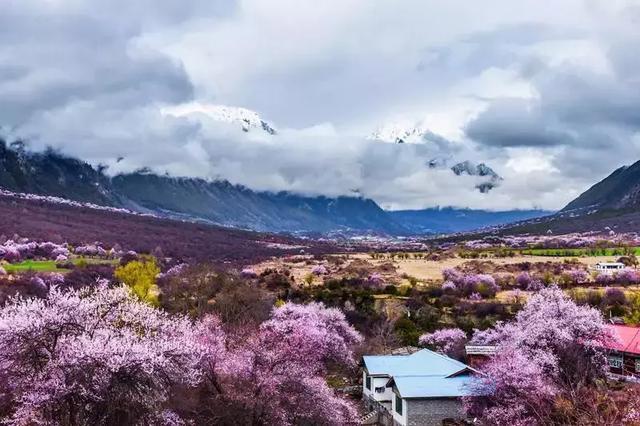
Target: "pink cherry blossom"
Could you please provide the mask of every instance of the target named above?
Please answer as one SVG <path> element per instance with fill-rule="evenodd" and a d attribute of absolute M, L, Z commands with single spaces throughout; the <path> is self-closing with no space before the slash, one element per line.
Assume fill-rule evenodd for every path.
<path fill-rule="evenodd" d="M 54 286 L 46 299 L 15 299 L 0 310 L 0 379 L 0 393 L 9 397 L 8 406 L 1 408 L 0 413 L 11 407 L 9 422 L 13 424 L 43 424 L 148 423 L 161 416 L 163 402 L 169 397 L 172 386 L 177 384 L 194 385 L 199 381 L 201 374 L 197 366 L 204 352 L 196 337 L 197 331 L 186 317 L 172 317 L 134 299 L 125 288 L 107 288 L 60 291 Z"/>
<path fill-rule="evenodd" d="M 571 389 L 578 383 L 590 383 L 605 376 L 607 364 L 603 347 L 614 338 L 599 312 L 591 307 L 579 306 L 572 301 L 555 285 L 533 294 L 511 323 L 498 323 L 495 328 L 473 334 L 472 344 L 497 346 L 497 355 L 482 367 L 484 375 L 475 390 L 477 394 L 486 396 L 467 401 L 468 411 L 482 416 L 488 424 L 521 424 L 540 425 L 545 424 L 544 416 L 551 408 L 554 396 L 565 389 Z"/>
<path fill-rule="evenodd" d="M 270 319 L 261 325 L 257 334 L 243 342 L 236 342 L 230 350 L 221 349 L 217 337 L 213 339 L 214 347 L 206 361 L 211 367 L 208 376 L 212 394 L 220 393 L 216 399 L 202 404 L 223 404 L 225 411 L 235 413 L 233 421 L 240 425 L 245 423 L 286 425 L 311 424 L 343 425 L 356 421 L 357 413 L 352 404 L 339 397 L 327 385 L 323 377 L 329 363 L 354 365 L 353 346 L 361 342 L 362 338 L 346 321 L 340 310 L 326 308 L 320 304 L 298 305 L 288 303 L 274 310 Z"/>
<path fill-rule="evenodd" d="M 324 265 L 317 265 L 313 267 L 311 273 L 318 276 L 327 274 L 328 271 Z"/>
<path fill-rule="evenodd" d="M 458 328 L 447 328 L 445 329 L 438 330 L 432 333 L 423 334 L 419 339 L 419 343 L 423 345 L 428 346 L 437 351 L 450 356 L 454 356 L 456 352 L 461 350 L 468 337 L 465 332 Z"/>

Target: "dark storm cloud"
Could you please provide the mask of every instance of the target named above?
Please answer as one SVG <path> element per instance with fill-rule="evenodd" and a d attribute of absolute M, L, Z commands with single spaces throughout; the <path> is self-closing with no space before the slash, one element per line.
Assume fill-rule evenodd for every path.
<path fill-rule="evenodd" d="M 0 14 L 0 114 L 4 125 L 20 126 L 35 115 L 60 108 L 71 108 L 80 103 L 99 103 L 111 108 L 127 109 L 156 102 L 181 102 L 193 98 L 193 86 L 181 64 L 158 51 L 137 43 L 137 37 L 144 32 L 170 25 L 179 25 L 184 19 L 192 17 L 194 13 L 206 12 L 214 16 L 220 2 L 191 2 L 187 5 L 180 1 L 102 1 L 40 2 L 28 1 L 5 1 Z"/>
<path fill-rule="evenodd" d="M 127 171 L 144 166 L 178 175 L 225 178 L 260 189 L 348 195 L 354 189 L 394 208 L 448 205 L 493 208 L 557 207 L 596 179 L 593 169 L 602 174 L 636 155 L 639 102 L 636 26 L 625 32 L 617 27 L 623 21 L 607 0 L 567 0 L 542 9 L 538 0 L 488 0 L 477 6 L 465 0 L 400 0 L 393 2 L 362 0 L 219 0 L 47 0 L 7 0 L 0 14 L 0 123 L 39 150 L 47 145 L 92 162 L 111 164 L 114 171 Z M 278 128 L 278 136 L 242 132 L 236 126 L 205 115 L 177 116 L 165 112 L 186 104 L 238 106 L 254 110 Z M 434 158 L 485 161 L 506 178 L 489 196 L 477 193 L 473 179 L 453 179 L 449 168 L 430 169 L 424 165 Z M 388 144 L 364 138 L 377 127 L 406 120 L 428 130 L 419 144 Z M 579 41 L 607 51 L 605 70 L 576 67 L 555 58 L 574 49 L 554 44 Z M 593 32 L 594 22 L 609 27 Z"/>
<path fill-rule="evenodd" d="M 521 70 L 526 74 L 538 95 L 531 99 L 496 99 L 490 102 L 487 108 L 465 126 L 465 131 L 470 138 L 486 146 L 503 147 L 545 147 L 570 145 L 584 149 L 629 145 L 634 134 L 640 130 L 640 68 L 640 60 L 637 55 L 631 53 L 640 41 L 637 35 L 621 40 L 614 40 L 608 43 L 605 51 L 608 69 L 596 70 L 568 65 L 552 66 L 536 62 L 534 69 L 523 63 Z"/>
<path fill-rule="evenodd" d="M 549 121 L 536 101 L 521 99 L 502 99 L 493 102 L 481 115 L 466 126 L 466 134 L 472 139 L 485 145 L 500 147 L 549 147 L 567 144 L 572 142 L 571 136 L 563 130 Z"/>

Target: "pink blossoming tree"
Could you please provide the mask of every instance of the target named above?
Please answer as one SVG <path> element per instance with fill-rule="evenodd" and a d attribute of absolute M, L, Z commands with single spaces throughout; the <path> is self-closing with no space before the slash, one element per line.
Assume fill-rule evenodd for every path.
<path fill-rule="evenodd" d="M 244 334 L 227 334 L 221 320 L 211 315 L 194 323 L 185 316 L 173 316 L 139 301 L 124 287 L 107 288 L 107 281 L 89 288 L 63 290 L 36 276 L 50 291 L 44 298 L 10 299 L 0 310 L 0 420 L 17 425 L 50 424 L 70 425 L 81 424 L 103 425 L 118 424 L 218 424 L 291 425 L 306 424 L 341 425 L 357 421 L 357 413 L 352 404 L 340 397 L 327 384 L 325 377 L 330 368 L 355 366 L 353 347 L 363 339 L 348 323 L 341 311 L 315 303 L 304 305 L 287 304 L 273 310 L 269 319 Z"/>
<path fill-rule="evenodd" d="M 454 358 L 460 358 L 463 354 L 465 344 L 467 340 L 467 336 L 465 332 L 458 328 L 448 328 L 435 331 L 436 332 L 423 334 L 419 339 L 419 343 L 425 346 L 429 346 L 434 350 Z"/>
<path fill-rule="evenodd" d="M 311 424 L 340 425 L 357 420 L 357 413 L 352 405 L 335 394 L 327 385 L 323 377 L 329 365 L 354 365 L 353 346 L 361 341 L 361 337 L 347 322 L 340 310 L 326 308 L 320 304 L 313 303 L 308 305 L 286 304 L 274 310 L 270 319 L 261 325 L 258 334 L 248 341 L 232 344 L 227 352 L 214 351 L 207 361 L 211 368 L 208 372 L 208 392 L 207 403 L 198 404 L 205 407 L 218 406 L 218 416 L 225 412 L 228 418 L 218 418 L 218 422 L 234 421 L 238 424 L 276 424 L 280 425 Z"/>
<path fill-rule="evenodd" d="M 467 400 L 467 408 L 471 414 L 481 414 L 486 424 L 542 425 L 552 408 L 554 398 L 573 389 L 590 385 L 605 374 L 607 367 L 603 345 L 614 338 L 596 309 L 576 305 L 561 290 L 554 286 L 534 294 L 512 322 L 498 324 L 494 329 L 475 333 L 472 343 L 497 346 L 498 354 L 484 366 L 484 374 L 475 387 L 476 394 L 486 396 Z"/>
<path fill-rule="evenodd" d="M 129 291 L 122 287 L 62 292 L 53 286 L 47 299 L 15 299 L 0 310 L 0 412 L 8 414 L 7 422 L 20 425 L 43 424 L 134 424 L 160 421 L 165 415 L 164 406 L 175 384 L 196 384 L 200 378 L 200 371 L 197 367 L 204 351 L 197 338 L 198 330 L 184 317 L 172 317 L 132 298 Z"/>

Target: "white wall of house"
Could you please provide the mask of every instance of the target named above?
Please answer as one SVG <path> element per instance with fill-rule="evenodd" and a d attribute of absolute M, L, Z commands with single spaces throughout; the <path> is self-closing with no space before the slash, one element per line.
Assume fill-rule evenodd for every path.
<path fill-rule="evenodd" d="M 616 262 L 608 263 L 610 262 L 599 262 L 592 268 L 595 270 L 602 273 L 611 273 L 624 269 L 624 265 L 620 263 Z"/>
<path fill-rule="evenodd" d="M 392 412 L 393 418 L 399 425 L 404 426 L 408 424 L 407 416 L 408 406 L 406 399 L 399 399 L 403 405 L 402 410 L 402 414 L 399 414 L 396 406 L 397 400 L 394 392 L 392 400 Z"/>
<path fill-rule="evenodd" d="M 392 389 L 386 387 L 386 383 L 389 381 L 389 377 L 371 377 L 371 390 L 366 388 L 366 380 L 367 376 L 366 372 L 363 372 L 363 394 L 375 400 L 380 402 L 387 401 L 391 401 L 394 395 Z M 385 388 L 385 391 L 381 393 L 380 392 L 376 392 L 376 388 Z"/>

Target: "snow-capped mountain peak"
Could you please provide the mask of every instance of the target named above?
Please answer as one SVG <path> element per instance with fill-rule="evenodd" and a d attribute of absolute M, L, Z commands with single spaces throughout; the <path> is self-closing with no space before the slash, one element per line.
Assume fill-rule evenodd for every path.
<path fill-rule="evenodd" d="M 275 129 L 270 124 L 265 121 L 254 111 L 245 108 L 237 107 L 232 107 L 221 105 L 214 105 L 209 108 L 207 112 L 211 117 L 219 121 L 223 121 L 233 123 L 240 123 L 243 131 L 247 132 L 253 129 L 261 129 L 266 132 L 273 135 L 277 133 Z"/>
<path fill-rule="evenodd" d="M 261 118 L 257 112 L 245 108 L 228 106 L 196 103 L 189 103 L 165 109 L 163 113 L 176 116 L 187 116 L 193 114 L 203 114 L 216 121 L 239 124 L 244 132 L 249 132 L 253 130 L 261 130 L 271 135 L 277 134 L 276 129 L 269 123 Z"/>
<path fill-rule="evenodd" d="M 420 124 L 416 125 L 410 125 L 406 123 L 391 123 L 377 128 L 372 134 L 368 136 L 368 139 L 392 143 L 420 143 L 425 141 L 424 136 L 429 133 L 427 129 Z"/>

